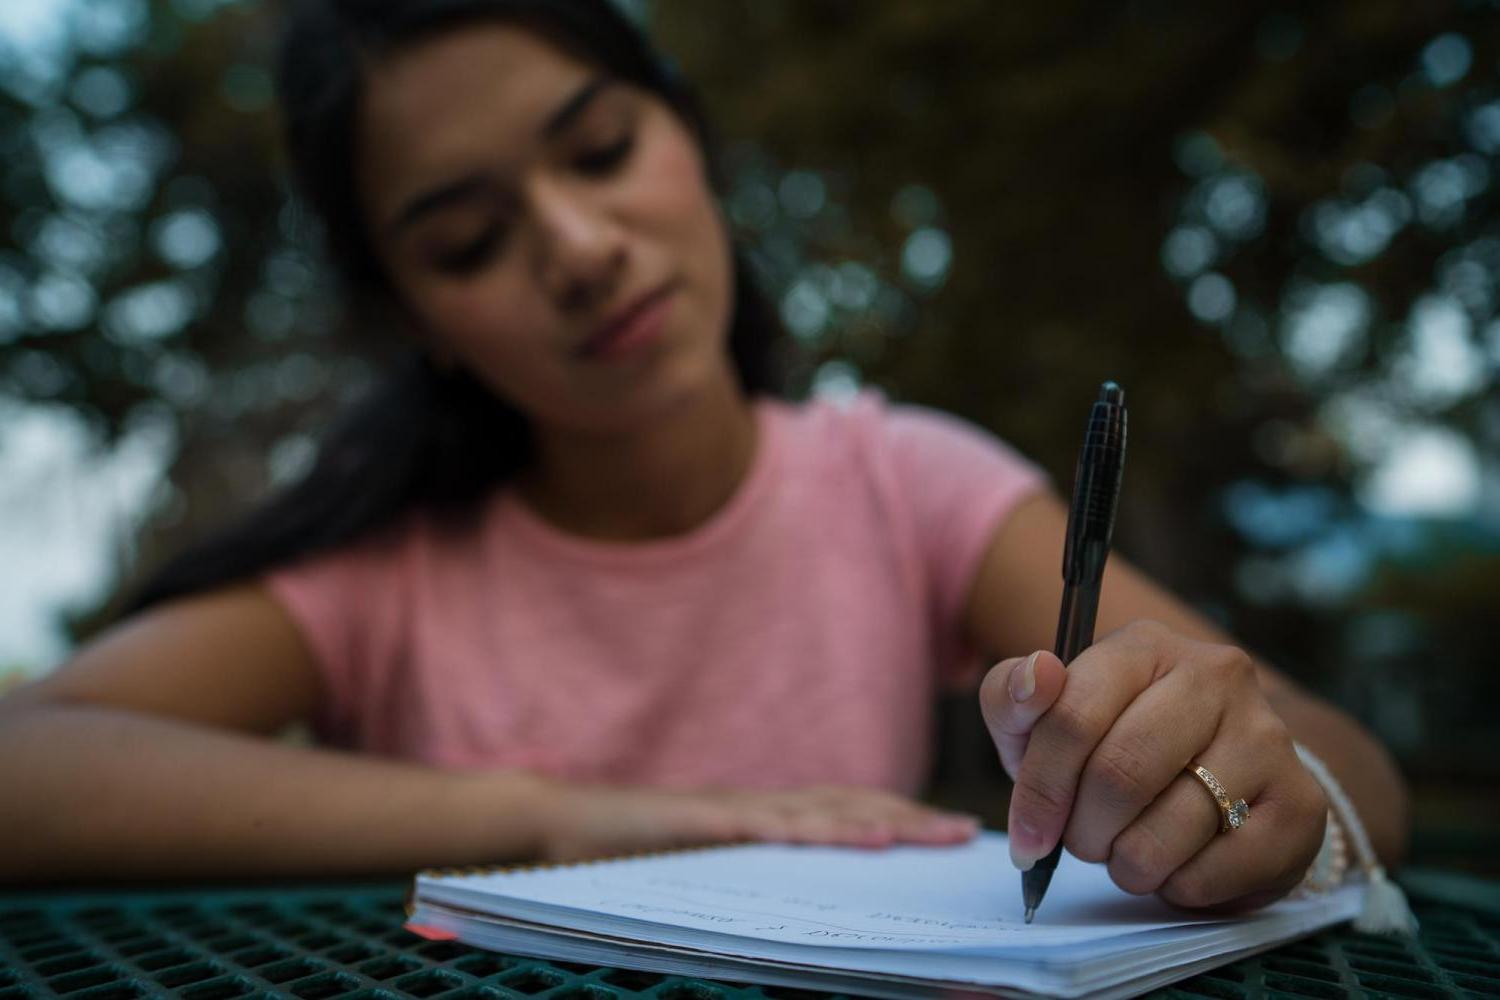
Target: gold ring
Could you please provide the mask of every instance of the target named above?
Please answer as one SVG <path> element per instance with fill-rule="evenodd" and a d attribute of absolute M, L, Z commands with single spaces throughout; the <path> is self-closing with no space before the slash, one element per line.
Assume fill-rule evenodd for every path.
<path fill-rule="evenodd" d="M 1212 795 L 1220 811 L 1221 816 L 1220 829 L 1221 833 L 1240 828 L 1249 817 L 1249 807 L 1243 798 L 1232 800 L 1226 789 L 1208 769 L 1200 765 L 1191 765 L 1187 770 L 1200 780 Z"/>

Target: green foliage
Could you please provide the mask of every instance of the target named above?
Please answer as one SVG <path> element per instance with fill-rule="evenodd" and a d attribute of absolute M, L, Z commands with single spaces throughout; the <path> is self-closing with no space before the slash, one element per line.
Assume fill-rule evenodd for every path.
<path fill-rule="evenodd" d="M 177 441 L 171 490 L 155 530 L 169 533 L 168 546 L 202 530 L 265 490 L 267 448 L 328 411 L 317 403 L 342 372 L 331 360 L 346 353 L 310 243 L 279 172 L 267 69 L 272 25 L 266 11 L 254 6 L 96 0 L 81 4 L 45 57 L 0 61 L 0 143 L 6 150 L 0 220 L 11 240 L 0 252 L 0 391 L 21 400 L 68 404 L 108 439 L 149 426 Z"/>
<path fill-rule="evenodd" d="M 1451 521 L 1443 548 L 1419 525 L 1377 514 L 1381 464 L 1406 432 L 1440 430 L 1485 457 L 1498 443 L 1495 176 L 1500 133 L 1497 4 L 1456 0 L 1211 5 L 953 0 L 871 3 L 848 0 L 658 0 L 646 5 L 656 36 L 701 88 L 730 150 L 726 210 L 780 301 L 795 344 L 794 390 L 834 389 L 865 379 L 899 397 L 951 409 L 994 429 L 1047 467 L 1066 492 L 1087 405 L 1106 377 L 1127 386 L 1132 443 L 1119 536 L 1122 551 L 1308 682 L 1340 695 L 1364 691 L 1374 663 L 1388 686 L 1355 707 L 1382 726 L 1381 699 L 1416 699 L 1416 731 L 1386 734 L 1411 752 L 1483 731 L 1478 701 L 1446 698 L 1480 684 L 1494 564 L 1458 558 L 1496 538 L 1494 490 Z M 307 223 L 286 197 L 269 98 L 270 11 L 258 4 L 187 0 L 82 0 L 48 61 L 0 53 L 0 385 L 4 397 L 69 405 L 109 437 L 166 424 L 176 441 L 171 484 L 141 545 L 145 564 L 297 472 L 328 412 L 368 377 L 359 336 L 335 312 Z"/>

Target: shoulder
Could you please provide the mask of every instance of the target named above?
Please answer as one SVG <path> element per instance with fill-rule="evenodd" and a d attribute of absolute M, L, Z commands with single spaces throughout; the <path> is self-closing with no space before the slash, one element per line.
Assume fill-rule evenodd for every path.
<path fill-rule="evenodd" d="M 866 444 L 887 445 L 892 437 L 899 437 L 907 427 L 926 425 L 934 417 L 938 423 L 955 420 L 934 410 L 893 402 L 879 389 L 866 388 L 850 395 L 820 396 L 799 402 L 769 401 L 765 404 L 796 441 L 807 443 L 832 444 Z"/>
<path fill-rule="evenodd" d="M 889 467 L 900 475 L 940 473 L 945 469 L 979 463 L 996 470 L 1005 470 L 1029 480 L 1042 477 L 1040 469 L 1011 445 L 988 430 L 958 416 L 925 406 L 892 401 L 878 390 L 868 388 L 846 397 L 822 397 L 799 403 L 769 403 L 791 438 L 803 452 L 817 452 L 819 460 L 837 462 L 840 455 L 855 461 Z"/>
<path fill-rule="evenodd" d="M 478 543 L 492 517 L 493 504 L 484 502 L 465 514 L 444 514 L 417 508 L 345 544 L 312 553 L 273 569 L 264 576 L 264 583 L 272 594 L 304 617 L 327 616 L 340 612 L 364 619 L 374 607 L 390 612 L 387 621 L 398 621 L 423 576 L 446 573 L 484 549 Z"/>
<path fill-rule="evenodd" d="M 453 592 L 482 592 L 483 587 L 471 585 L 485 546 L 475 543 L 483 519 L 471 523 L 416 510 L 347 544 L 312 554 L 266 573 L 259 581 L 298 630 L 318 667 L 325 699 L 314 722 L 318 733 L 336 743 L 354 745 L 364 738 L 355 732 L 371 698 L 386 690 L 408 662 L 425 626 L 454 619 L 455 607 L 435 596 Z"/>
<path fill-rule="evenodd" d="M 355 578 L 374 573 L 386 574 L 398 569 L 412 549 L 420 545 L 425 532 L 422 515 L 415 513 L 408 513 L 389 523 L 342 544 L 309 552 L 272 569 L 268 575 L 272 578 Z"/>
<path fill-rule="evenodd" d="M 780 427 L 781 451 L 788 456 L 788 481 L 800 492 L 835 498 L 851 512 L 859 499 L 880 512 L 881 521 L 904 537 L 915 532 L 920 548 L 937 552 L 959 547 L 967 552 L 974 540 L 983 538 L 1019 501 L 1045 487 L 1048 479 L 1042 469 L 993 433 L 961 418 L 926 407 L 892 402 L 877 391 L 869 390 L 841 399 L 818 398 L 802 404 L 773 404 Z"/>

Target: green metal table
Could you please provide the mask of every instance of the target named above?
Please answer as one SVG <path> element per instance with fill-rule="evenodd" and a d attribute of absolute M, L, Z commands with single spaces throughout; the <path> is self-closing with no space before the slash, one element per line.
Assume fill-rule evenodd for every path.
<path fill-rule="evenodd" d="M 43 891 L 0 894 L 0 1000 L 51 996 L 82 1000 L 175 996 L 201 1000 L 279 996 L 307 998 L 545 998 L 549 1000 L 811 1000 L 818 993 L 592 967 L 492 953 L 449 942 L 428 942 L 402 929 L 404 884 L 367 882 Z M 1417 941 L 1372 937 L 1339 928 L 1200 975 L 1154 995 L 1175 998 L 1500 996 L 1500 884 L 1438 871 L 1412 870 L 1401 875 L 1423 927 Z"/>

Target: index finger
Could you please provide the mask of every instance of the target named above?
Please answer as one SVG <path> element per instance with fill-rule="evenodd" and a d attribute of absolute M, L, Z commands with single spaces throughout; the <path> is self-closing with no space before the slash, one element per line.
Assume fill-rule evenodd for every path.
<path fill-rule="evenodd" d="M 1084 765 L 1125 708 L 1165 669 L 1166 628 L 1150 624 L 1132 625 L 1110 634 L 1077 656 L 1069 666 L 1067 682 L 1054 705 L 1034 725 L 1012 792 L 1008 832 L 1013 863 L 1023 870 L 1052 851 L 1066 827 Z"/>

